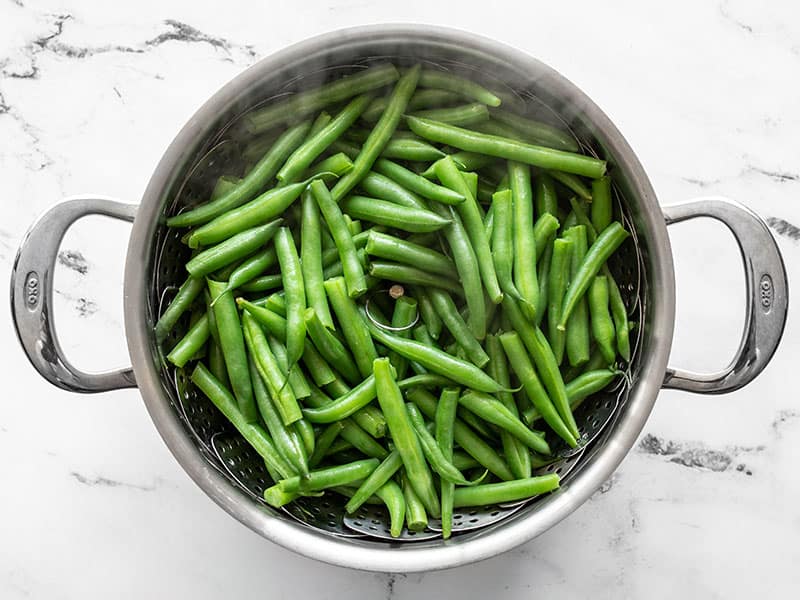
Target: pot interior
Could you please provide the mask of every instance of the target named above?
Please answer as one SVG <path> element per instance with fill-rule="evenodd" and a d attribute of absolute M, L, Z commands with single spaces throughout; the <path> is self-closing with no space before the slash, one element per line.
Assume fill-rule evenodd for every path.
<path fill-rule="evenodd" d="M 163 226 L 164 218 L 208 200 L 217 178 L 224 175 L 242 176 L 246 170 L 245 147 L 253 141 L 241 128 L 241 116 L 277 97 L 311 88 L 379 62 L 392 61 L 400 67 L 420 63 L 471 78 L 502 94 L 505 105 L 519 113 L 568 129 L 587 153 L 606 159 L 613 178 L 617 211 L 632 234 L 609 263 L 636 328 L 631 334 L 633 354 L 631 364 L 623 367 L 627 373 L 612 390 L 591 397 L 579 410 L 589 412 L 618 403 L 614 418 L 574 465 L 558 462 L 552 470 L 575 466 L 563 477 L 562 490 L 566 490 L 608 442 L 629 407 L 629 394 L 640 379 L 649 319 L 652 313 L 651 281 L 653 266 L 648 242 L 652 225 L 646 217 L 653 209 L 654 199 L 644 197 L 649 188 L 634 157 L 614 153 L 617 140 L 609 138 L 608 124 L 594 122 L 589 114 L 601 114 L 577 89 L 549 69 L 530 59 L 518 65 L 481 47 L 423 35 L 416 39 L 392 35 L 346 38 L 279 65 L 273 58 L 269 71 L 258 64 L 219 93 L 212 113 L 205 106 L 190 125 L 192 137 L 180 136 L 171 150 L 174 166 L 157 191 L 158 221 L 152 225 L 152 243 L 146 251 L 143 277 L 148 283 L 145 312 L 150 329 L 186 278 L 184 266 L 190 253 L 180 241 L 180 233 Z M 188 380 L 189 372 L 171 367 L 151 334 L 148 347 L 159 373 L 159 384 L 186 436 L 208 463 L 262 511 L 277 519 L 298 519 L 338 536 L 354 535 L 340 522 L 344 499 L 331 493 L 323 499 L 300 500 L 287 511 L 275 511 L 262 501 L 263 490 L 272 483 L 262 461 L 202 394 L 197 393 Z M 468 541 L 513 521 L 528 518 L 552 501 L 552 495 L 528 503 L 508 518 L 480 530 L 456 535 L 453 542 Z M 191 315 L 185 315 L 163 344 L 167 350 L 186 333 Z M 345 542 L 373 547 L 392 543 L 374 538 L 342 537 Z M 414 543 L 418 548 L 441 545 L 441 539 Z"/>

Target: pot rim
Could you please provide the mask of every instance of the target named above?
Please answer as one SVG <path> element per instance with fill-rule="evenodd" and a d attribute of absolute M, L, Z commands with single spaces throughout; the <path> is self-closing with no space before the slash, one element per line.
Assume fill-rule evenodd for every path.
<path fill-rule="evenodd" d="M 312 37 L 266 57 L 233 79 L 203 104 L 174 139 L 157 166 L 145 192 L 132 229 L 125 266 L 124 291 L 125 324 L 130 357 L 145 405 L 158 431 L 179 464 L 210 498 L 243 524 L 264 537 L 294 552 L 335 565 L 371 571 L 396 572 L 430 571 L 458 566 L 496 556 L 536 537 L 575 511 L 611 476 L 633 446 L 652 409 L 666 370 L 674 327 L 675 297 L 672 255 L 664 218 L 647 175 L 627 142 L 607 116 L 581 90 L 551 68 L 522 51 L 478 35 L 454 29 L 423 25 L 390 24 L 347 28 Z M 502 526 L 470 536 L 454 538 L 435 547 L 413 544 L 384 545 L 335 538 L 292 521 L 272 517 L 266 507 L 259 506 L 210 465 L 191 441 L 160 383 L 160 371 L 152 352 L 152 323 L 146 313 L 149 282 L 143 276 L 159 215 L 163 192 L 171 186 L 187 150 L 218 113 L 233 103 L 243 90 L 255 84 L 275 65 L 292 64 L 309 54 L 356 39 L 379 39 L 384 38 L 457 44 L 478 50 L 548 77 L 556 93 L 577 102 L 588 121 L 603 134 L 604 143 L 620 168 L 630 175 L 642 209 L 640 218 L 648 233 L 652 288 L 658 291 L 659 301 L 654 303 L 646 325 L 651 342 L 640 360 L 640 378 L 631 391 L 625 411 L 615 425 L 613 434 L 566 487 L 538 502 L 535 513 L 507 520 Z"/>

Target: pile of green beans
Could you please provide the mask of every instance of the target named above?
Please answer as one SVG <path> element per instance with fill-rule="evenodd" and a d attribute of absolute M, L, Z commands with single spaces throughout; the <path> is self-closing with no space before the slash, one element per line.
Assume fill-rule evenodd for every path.
<path fill-rule="evenodd" d="M 186 280 L 154 327 L 168 363 L 191 372 L 191 381 L 217 407 L 262 458 L 274 484 L 263 492 L 266 502 L 277 508 L 305 495 L 343 494 L 350 514 L 369 501 L 386 504 L 393 534 L 427 528 L 428 519 L 441 517 L 444 538 L 451 536 L 454 509 L 530 498 L 558 488 L 558 475 L 535 475 L 535 469 L 554 461 L 554 443 L 577 447 L 582 436 L 572 412 L 587 398 L 611 384 L 630 355 L 628 312 L 607 262 L 629 235 L 616 217 L 605 162 L 581 153 L 568 132 L 501 107 L 501 98 L 478 83 L 435 70 L 381 64 L 264 106 L 245 116 L 243 130 L 256 137 L 247 141 L 242 157 L 250 164 L 243 178 L 230 172 L 220 177 L 206 203 L 168 218 L 167 226 L 179 228 L 189 249 Z M 188 333 L 166 347 L 179 323 Z"/>

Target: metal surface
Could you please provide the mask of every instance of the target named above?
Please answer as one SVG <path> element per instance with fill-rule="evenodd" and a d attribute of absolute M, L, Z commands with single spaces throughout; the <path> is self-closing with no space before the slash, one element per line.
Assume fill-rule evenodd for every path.
<path fill-rule="evenodd" d="M 569 81 L 535 59 L 502 44 L 454 30 L 416 26 L 373 26 L 334 32 L 297 44 L 259 62 L 221 89 L 193 117 L 173 141 L 158 166 L 145 193 L 131 235 L 125 273 L 125 317 L 129 350 L 143 398 L 161 436 L 183 468 L 216 503 L 251 529 L 288 549 L 326 562 L 366 570 L 404 572 L 448 568 L 494 556 L 538 536 L 574 511 L 610 476 L 630 450 L 651 411 L 666 371 L 674 324 L 674 274 L 670 247 L 663 216 L 647 177 L 631 148 L 603 112 Z M 175 232 L 166 231 L 162 219 L 207 196 L 215 177 L 229 172 L 237 154 L 227 141 L 239 117 L 266 99 L 310 86 L 387 57 L 404 64 L 418 61 L 440 65 L 508 93 L 512 103 L 526 102 L 539 117 L 566 123 L 585 150 L 607 159 L 614 175 L 615 194 L 633 238 L 622 247 L 610 265 L 628 307 L 641 323 L 633 342 L 635 353 L 626 380 L 630 385 L 620 397 L 619 406 L 590 433 L 595 438 L 581 454 L 563 459 L 561 470 L 569 468 L 558 491 L 516 508 L 506 518 L 473 531 L 464 531 L 446 542 L 435 538 L 402 545 L 371 537 L 348 538 L 297 521 L 294 516 L 265 506 L 258 494 L 259 477 L 228 464 L 236 454 L 235 448 L 221 448 L 215 435 L 227 427 L 186 381 L 184 374 L 169 371 L 153 335 L 153 326 L 164 302 L 186 274 L 180 269 L 188 253 Z M 187 323 L 181 323 L 174 335 L 179 335 Z"/>
<path fill-rule="evenodd" d="M 85 216 L 96 214 L 133 222 L 137 207 L 102 196 L 76 196 L 67 199 L 44 214 L 29 230 L 19 248 L 11 273 L 11 300 L 12 316 L 17 335 L 30 362 L 43 377 L 53 384 L 65 390 L 85 393 L 100 392 L 136 386 L 133 370 L 129 368 L 101 373 L 84 373 L 71 364 L 62 351 L 56 332 L 53 311 L 53 273 L 60 244 L 66 232 L 74 222 Z"/>
<path fill-rule="evenodd" d="M 742 205 L 721 197 L 706 197 L 664 208 L 667 225 L 698 217 L 711 217 L 725 224 L 733 234 L 740 249 L 744 265 L 746 288 L 746 307 L 744 330 L 738 350 L 729 365 L 721 371 L 703 374 L 667 367 L 663 386 L 692 392 L 717 394 L 736 390 L 750 382 L 762 371 L 773 356 L 783 334 L 788 307 L 788 284 L 786 271 L 779 249 L 766 223 L 757 215 Z"/>

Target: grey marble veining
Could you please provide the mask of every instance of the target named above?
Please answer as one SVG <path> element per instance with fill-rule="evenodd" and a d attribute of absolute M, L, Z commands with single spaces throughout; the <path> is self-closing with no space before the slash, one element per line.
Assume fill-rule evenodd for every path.
<path fill-rule="evenodd" d="M 749 387 L 728 396 L 702 397 L 663 391 L 639 441 L 619 470 L 571 517 L 539 538 L 507 554 L 462 569 L 415 575 L 366 574 L 315 563 L 269 544 L 224 514 L 185 476 L 161 442 L 135 390 L 80 398 L 52 388 L 39 379 L 20 352 L 8 315 L 0 320 L 4 397 L 0 409 L 0 598 L 282 597 L 305 598 L 529 598 L 752 598 L 774 593 L 792 599 L 799 592 L 800 400 L 792 382 L 800 354 L 800 326 L 792 307 L 783 345 L 765 373 Z M 3 180 L 0 227 L 0 280 L 8 281 L 16 246 L 34 218 L 65 196 L 82 192 L 103 193 L 136 203 L 165 147 L 198 106 L 224 83 L 263 56 L 310 35 L 340 27 L 375 22 L 420 21 L 472 30 L 524 49 L 564 73 L 603 107 L 635 148 L 663 204 L 702 195 L 727 195 L 767 217 L 784 254 L 795 299 L 800 255 L 800 112 L 800 8 L 794 2 L 753 3 L 742 0 L 717 2 L 611 3 L 425 2 L 228 1 L 224 5 L 173 0 L 114 3 L 68 0 L 0 0 L 0 171 Z M 66 351 L 83 367 L 100 369 L 126 363 L 121 304 L 121 274 L 128 226 L 96 218 L 79 224 L 67 235 L 57 260 L 56 316 Z M 671 227 L 678 291 L 678 317 L 671 361 L 690 368 L 712 370 L 728 360 L 738 342 L 744 303 L 738 253 L 725 230 L 708 222 Z"/>

